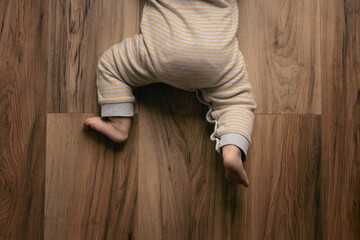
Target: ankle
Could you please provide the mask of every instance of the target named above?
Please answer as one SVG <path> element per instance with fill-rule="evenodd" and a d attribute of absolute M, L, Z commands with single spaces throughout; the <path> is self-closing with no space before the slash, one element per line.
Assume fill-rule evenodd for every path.
<path fill-rule="evenodd" d="M 233 145 L 224 145 L 226 146 L 222 147 L 222 153 L 223 163 L 226 168 L 233 168 L 237 166 L 238 166 L 239 162 L 242 166 L 241 155 L 241 151 L 237 146 Z"/>

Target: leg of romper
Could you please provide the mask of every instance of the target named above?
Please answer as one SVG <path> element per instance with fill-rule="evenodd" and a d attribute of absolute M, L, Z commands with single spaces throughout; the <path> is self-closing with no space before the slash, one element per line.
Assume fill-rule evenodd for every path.
<path fill-rule="evenodd" d="M 131 38 L 127 38 L 120 43 L 113 46 L 103 53 L 98 62 L 97 73 L 97 85 L 98 101 L 101 106 L 101 117 L 118 116 L 134 116 L 134 111 L 133 107 L 135 100 L 133 90 L 138 87 L 144 86 L 149 84 L 154 83 L 154 78 L 148 70 L 146 66 L 146 52 L 141 41 L 143 41 L 142 34 L 138 34 Z"/>
<path fill-rule="evenodd" d="M 202 89 L 200 89 L 204 99 L 210 107 L 206 117 L 208 122 L 215 123 L 215 129 L 210 138 L 212 141 L 216 140 L 216 146 L 215 148 L 222 158 L 221 148 L 225 145 L 232 144 L 238 146 L 242 151 L 242 161 L 244 162 L 246 159 L 248 149 L 251 143 L 251 138 L 255 116 L 254 112 L 257 106 L 253 95 L 251 86 L 248 80 L 248 75 L 242 54 L 239 49 L 237 60 L 232 68 L 224 77 L 221 81 L 223 83 L 218 86 Z"/>

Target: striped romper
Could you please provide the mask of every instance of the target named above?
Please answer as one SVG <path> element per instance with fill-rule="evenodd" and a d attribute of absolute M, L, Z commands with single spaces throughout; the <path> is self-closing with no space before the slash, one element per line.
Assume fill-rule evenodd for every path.
<path fill-rule="evenodd" d="M 236 36 L 238 25 L 238 9 L 236 0 L 147 0 L 144 7 L 140 28 L 142 33 L 126 39 L 106 50 L 98 61 L 97 76 L 98 100 L 101 107 L 101 117 L 118 116 L 134 116 L 133 106 L 135 101 L 133 93 L 135 88 L 158 82 L 165 83 L 184 90 L 196 92 L 197 99 L 210 107 L 206 115 L 206 120 L 210 123 L 215 123 L 215 128 L 209 139 L 216 142 L 215 149 L 222 159 L 221 147 L 230 144 L 237 146 L 242 150 L 242 161 L 246 160 L 247 152 L 250 145 L 256 106 L 248 76 L 243 56 L 239 48 Z"/>

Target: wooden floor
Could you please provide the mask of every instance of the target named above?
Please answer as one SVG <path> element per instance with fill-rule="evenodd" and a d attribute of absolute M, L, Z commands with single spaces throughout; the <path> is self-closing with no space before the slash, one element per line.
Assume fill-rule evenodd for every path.
<path fill-rule="evenodd" d="M 138 33 L 142 9 L 146 0 L 75 1 L 3 0 L 0 4 L 0 147 L 0 239 L 243 239 L 360 239 L 360 0 L 319 0 L 283 1 L 239 0 L 239 25 L 238 38 L 247 66 L 257 105 L 252 142 L 245 165 L 250 181 L 250 188 L 229 184 L 225 179 L 222 163 L 215 151 L 215 144 L 209 138 L 215 126 L 205 121 L 207 107 L 199 102 L 193 92 L 188 92 L 163 84 L 154 84 L 135 90 L 136 103 L 130 136 L 125 144 L 114 144 L 104 137 L 82 129 L 82 120 L 99 114 L 95 82 L 96 63 L 103 52 L 112 45 Z"/>

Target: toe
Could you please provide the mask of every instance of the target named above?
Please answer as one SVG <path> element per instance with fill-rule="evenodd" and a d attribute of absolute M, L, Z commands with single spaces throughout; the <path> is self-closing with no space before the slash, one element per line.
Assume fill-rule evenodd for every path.
<path fill-rule="evenodd" d="M 88 130 L 90 129 L 84 122 L 83 125 L 83 129 Z"/>
<path fill-rule="evenodd" d="M 249 182 L 247 178 L 243 183 L 243 184 L 245 187 L 249 187 Z"/>
<path fill-rule="evenodd" d="M 84 129 L 88 130 L 91 129 L 91 119 L 89 118 L 87 119 L 83 122 L 83 125 Z"/>
<path fill-rule="evenodd" d="M 247 187 L 249 186 L 249 181 L 246 173 L 244 169 L 243 168 L 240 174 L 241 181 L 244 186 Z"/>
<path fill-rule="evenodd" d="M 107 132 L 107 128 L 109 128 L 108 124 L 105 122 L 100 119 L 102 118 L 95 117 L 93 118 L 88 119 L 87 124 L 88 127 L 92 129 L 101 133 L 106 134 Z"/>

